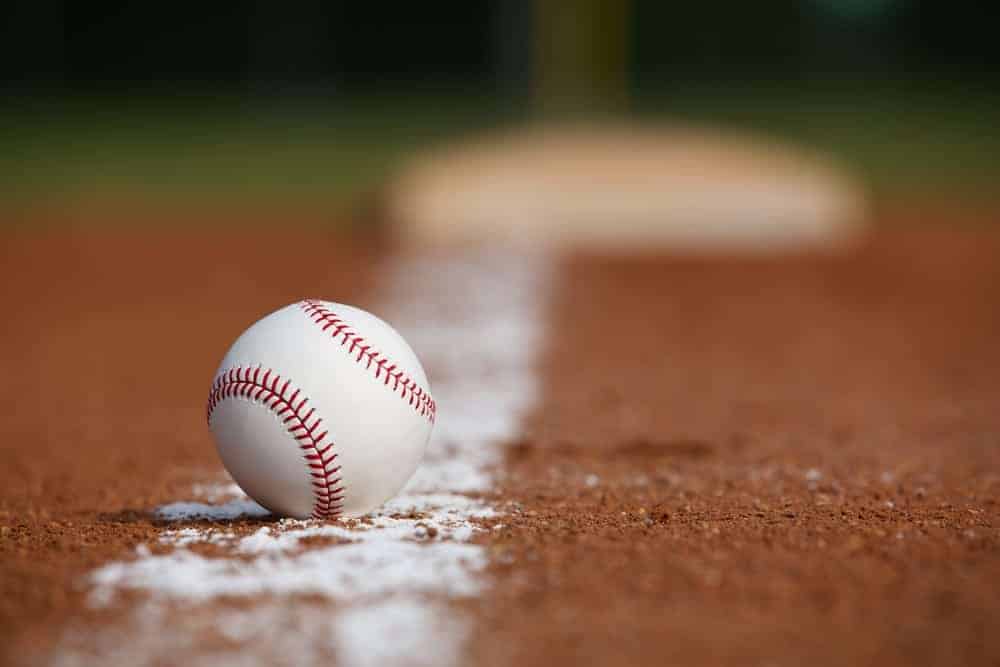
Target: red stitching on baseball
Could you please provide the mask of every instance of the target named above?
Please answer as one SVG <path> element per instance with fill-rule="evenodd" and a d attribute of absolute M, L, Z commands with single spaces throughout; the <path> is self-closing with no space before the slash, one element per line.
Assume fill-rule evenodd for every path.
<path fill-rule="evenodd" d="M 321 301 L 309 299 L 299 302 L 299 307 L 325 332 L 332 328 L 331 337 L 341 345 L 355 362 L 363 364 L 366 370 L 371 370 L 374 364 L 374 376 L 376 380 L 385 372 L 384 386 L 388 386 L 392 382 L 391 391 L 399 394 L 417 412 L 433 423 L 436 418 L 436 404 L 429 392 L 420 387 L 416 381 L 409 377 L 393 363 L 377 350 L 335 313 L 326 308 Z"/>
<path fill-rule="evenodd" d="M 321 417 L 314 418 L 315 408 L 306 409 L 309 399 L 303 395 L 300 400 L 301 391 L 293 386 L 290 379 L 282 380 L 281 376 L 270 369 L 264 369 L 264 376 L 260 378 L 261 366 L 251 367 L 236 366 L 221 372 L 214 381 L 208 397 L 206 413 L 209 423 L 216 407 L 224 400 L 237 397 L 261 404 L 278 416 L 303 453 L 310 476 L 314 499 L 312 518 L 325 519 L 338 516 L 342 509 L 344 494 L 339 465 L 331 466 L 337 459 L 337 452 L 330 452 L 334 445 L 333 441 L 325 442 L 329 431 L 316 434 L 323 421 Z"/>

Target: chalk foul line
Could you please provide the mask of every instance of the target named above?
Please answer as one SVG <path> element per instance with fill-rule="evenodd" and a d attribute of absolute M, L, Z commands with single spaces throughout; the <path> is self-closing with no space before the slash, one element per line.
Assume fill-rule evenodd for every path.
<path fill-rule="evenodd" d="M 90 605 L 109 607 L 127 590 L 146 593 L 125 625 L 95 634 L 70 630 L 59 646 L 56 664 L 84 664 L 98 656 L 104 664 L 159 664 L 166 659 L 189 664 L 328 664 L 332 659 L 343 665 L 459 665 L 468 628 L 465 619 L 452 613 L 447 601 L 478 595 L 484 590 L 485 549 L 470 541 L 479 529 L 475 520 L 496 516 L 499 511 L 480 498 L 492 488 L 491 467 L 501 462 L 502 444 L 518 436 L 521 417 L 533 405 L 538 390 L 534 366 L 542 340 L 548 261 L 539 255 L 494 250 L 399 258 L 387 267 L 379 313 L 401 330 L 431 373 L 439 406 L 438 421 L 424 464 L 400 496 L 364 519 L 327 522 L 281 520 L 246 530 L 246 521 L 261 520 L 268 514 L 231 484 L 204 484 L 192 490 L 193 499 L 165 505 L 156 511 L 168 525 L 155 544 L 139 546 L 133 559 L 104 565 L 87 578 Z"/>

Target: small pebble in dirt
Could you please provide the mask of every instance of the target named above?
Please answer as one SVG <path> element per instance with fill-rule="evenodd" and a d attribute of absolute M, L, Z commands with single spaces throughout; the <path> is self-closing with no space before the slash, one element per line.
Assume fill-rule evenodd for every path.
<path fill-rule="evenodd" d="M 433 538 L 438 535 L 438 529 L 434 526 L 429 526 L 420 522 L 414 529 L 414 536 L 418 539 Z"/>
<path fill-rule="evenodd" d="M 585 485 L 589 488 L 593 488 L 597 486 L 600 482 L 600 478 L 595 474 L 589 474 L 584 478 Z"/>
<path fill-rule="evenodd" d="M 815 468 L 809 468 L 805 473 L 805 477 L 806 481 L 812 482 L 816 482 L 823 478 L 822 472 Z"/>

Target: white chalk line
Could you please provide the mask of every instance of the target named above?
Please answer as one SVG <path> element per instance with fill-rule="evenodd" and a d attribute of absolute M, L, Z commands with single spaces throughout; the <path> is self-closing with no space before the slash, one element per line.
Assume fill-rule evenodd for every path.
<path fill-rule="evenodd" d="M 158 542 L 173 548 L 162 554 L 156 545 L 140 545 L 134 559 L 109 564 L 92 573 L 88 581 L 90 603 L 98 608 L 113 604 L 123 591 L 142 591 L 148 594 L 125 626 L 100 633 L 68 632 L 57 651 L 56 665 L 88 664 L 98 657 L 103 664 L 153 665 L 167 660 L 192 665 L 317 664 L 366 665 L 459 665 L 468 628 L 466 620 L 451 613 L 447 601 L 478 595 L 484 590 L 485 549 L 469 541 L 479 529 L 474 520 L 497 515 L 498 511 L 476 496 L 492 488 L 490 468 L 500 462 L 503 444 L 518 436 L 522 416 L 534 404 L 538 389 L 534 365 L 542 337 L 548 265 L 543 256 L 495 250 L 435 256 L 427 254 L 394 261 L 376 313 L 397 327 L 412 345 L 430 374 L 440 413 L 424 464 L 399 496 L 362 521 L 320 522 L 283 520 L 244 534 L 222 524 L 190 525 L 197 518 L 221 522 L 264 517 L 268 514 L 231 484 L 203 484 L 192 490 L 192 500 L 172 503 L 157 509 L 163 521 L 189 524 L 163 530 Z M 223 554 L 207 555 L 198 546 L 208 544 Z M 253 604 L 234 607 L 226 602 L 243 598 Z"/>

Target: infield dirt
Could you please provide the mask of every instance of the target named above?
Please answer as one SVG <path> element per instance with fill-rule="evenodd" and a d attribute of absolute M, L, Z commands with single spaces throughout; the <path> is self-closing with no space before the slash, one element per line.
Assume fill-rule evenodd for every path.
<path fill-rule="evenodd" d="M 484 597 L 454 604 L 476 620 L 466 663 L 487 665 L 596 664 L 995 664 L 1000 658 L 996 619 L 1000 576 L 1000 350 L 1000 236 L 995 227 L 941 224 L 915 230 L 891 221 L 847 254 L 750 259 L 636 255 L 575 255 L 559 260 L 540 406 L 508 453 L 492 503 L 507 513 L 484 521 L 490 584 Z M 11 316 L 5 331 L 0 498 L 0 629 L 8 663 L 46 649 L 70 620 L 96 628 L 129 611 L 127 602 L 109 612 L 86 612 L 81 577 L 95 566 L 127 555 L 162 529 L 148 513 L 220 466 L 205 429 L 202 402 L 211 374 L 234 332 L 269 309 L 308 295 L 364 304 L 388 248 L 312 231 L 245 233 L 151 232 L 9 233 L 3 242 L 3 295 Z"/>
<path fill-rule="evenodd" d="M 565 267 L 545 368 L 543 403 L 523 440 L 510 450 L 503 497 L 517 502 L 492 541 L 493 593 L 481 604 L 473 664 L 832 664 L 995 664 L 1000 658 L 996 619 L 1000 576 L 1000 358 L 995 340 L 1000 329 L 1000 235 L 937 230 L 877 233 L 849 256 L 717 261 L 658 257 L 574 257 Z"/>
<path fill-rule="evenodd" d="M 83 576 L 94 567 L 132 552 L 139 545 L 153 541 L 162 527 L 150 514 L 155 507 L 185 497 L 191 487 L 221 465 L 206 431 L 203 399 L 221 356 L 234 336 L 233 322 L 251 323 L 263 313 L 312 293 L 350 302 L 361 302 L 377 263 L 375 246 L 328 234 L 279 230 L 246 234 L 174 232 L 124 232 L 114 230 L 7 234 L 2 250 L 3 300 L 12 315 L 4 331 L 2 402 L 3 464 L 0 468 L 0 630 L 8 661 L 43 652 L 67 621 L 85 613 Z"/>

